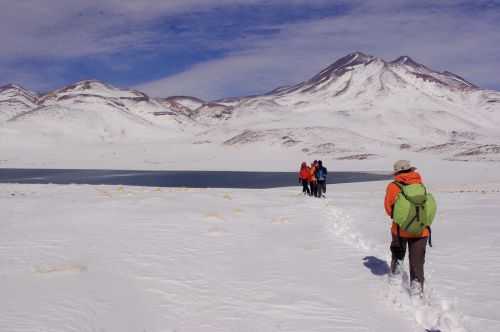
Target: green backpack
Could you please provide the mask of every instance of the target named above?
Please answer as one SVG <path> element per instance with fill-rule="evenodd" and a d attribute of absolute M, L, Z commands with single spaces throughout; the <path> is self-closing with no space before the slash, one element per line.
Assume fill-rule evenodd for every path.
<path fill-rule="evenodd" d="M 435 199 L 432 194 L 428 193 L 424 185 L 422 184 L 417 184 L 405 185 L 398 182 L 394 182 L 401 190 L 396 200 L 393 211 L 393 220 L 400 228 L 412 234 L 416 235 L 420 234 L 423 230 L 431 225 L 435 217 L 437 208 Z"/>

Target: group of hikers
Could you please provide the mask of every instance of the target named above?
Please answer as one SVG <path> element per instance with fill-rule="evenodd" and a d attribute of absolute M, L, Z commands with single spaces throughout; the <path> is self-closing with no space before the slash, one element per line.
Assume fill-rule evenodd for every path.
<path fill-rule="evenodd" d="M 413 294 L 423 295 L 425 257 L 427 244 L 432 247 L 431 234 L 431 225 L 436 213 L 436 204 L 433 195 L 429 193 L 423 183 L 421 176 L 408 160 L 399 160 L 393 164 L 393 180 L 387 185 L 384 202 L 385 211 L 392 221 L 390 250 L 391 254 L 390 275 L 395 276 L 401 274 L 401 265 L 408 249 L 409 255 L 410 289 Z M 315 161 L 309 166 L 303 161 L 299 175 L 304 193 L 318 197 L 326 192 L 326 178 L 327 172 L 321 161 Z"/>
<path fill-rule="evenodd" d="M 302 185 L 304 195 L 312 196 L 320 198 L 325 197 L 326 191 L 326 186 L 327 168 L 323 166 L 322 160 L 314 160 L 309 167 L 306 162 L 302 162 L 301 167 L 299 173 L 299 181 Z"/>

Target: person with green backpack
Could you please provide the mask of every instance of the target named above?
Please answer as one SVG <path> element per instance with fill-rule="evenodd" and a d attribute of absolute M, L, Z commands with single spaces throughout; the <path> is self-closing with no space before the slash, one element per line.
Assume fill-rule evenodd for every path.
<path fill-rule="evenodd" d="M 394 181 L 387 186 L 384 205 L 387 213 L 391 218 L 393 222 L 391 228 L 392 239 L 390 247 L 392 256 L 390 269 L 392 274 L 397 274 L 399 271 L 399 266 L 404 259 L 407 247 L 409 252 L 410 281 L 412 288 L 416 287 L 423 293 L 425 256 L 427 243 L 432 246 L 430 225 L 431 225 L 436 213 L 436 203 L 432 194 L 428 193 L 426 187 L 422 184 L 422 179 L 415 167 L 411 166 L 410 162 L 405 160 L 399 160 L 394 165 Z"/>

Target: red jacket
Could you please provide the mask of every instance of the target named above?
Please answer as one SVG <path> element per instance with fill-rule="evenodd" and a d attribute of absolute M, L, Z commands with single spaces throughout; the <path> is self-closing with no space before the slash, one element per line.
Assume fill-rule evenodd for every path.
<path fill-rule="evenodd" d="M 401 191 L 399 187 L 392 182 L 387 186 L 386 193 L 384 202 L 384 206 L 387 214 L 392 218 L 392 211 L 398 195 Z M 403 184 L 421 184 L 422 180 L 420 174 L 414 171 L 406 173 L 402 173 L 395 175 L 394 180 Z M 427 228 L 422 231 L 422 234 L 414 235 L 400 228 L 400 236 L 404 238 L 412 238 L 429 237 L 429 231 Z M 397 236 L 397 226 L 393 221 L 391 228 L 392 233 Z"/>
<path fill-rule="evenodd" d="M 299 177 L 300 179 L 305 181 L 309 181 L 310 175 L 310 170 L 308 166 L 304 166 L 306 167 L 302 167 L 299 173 Z"/>

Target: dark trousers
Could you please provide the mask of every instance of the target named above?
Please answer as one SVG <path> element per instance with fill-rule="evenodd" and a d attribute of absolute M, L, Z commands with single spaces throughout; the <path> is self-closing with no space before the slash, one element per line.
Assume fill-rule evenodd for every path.
<path fill-rule="evenodd" d="M 326 180 L 321 180 L 319 181 L 318 182 L 317 197 L 320 197 L 323 196 L 321 195 L 326 193 Z"/>
<path fill-rule="evenodd" d="M 310 183 L 311 191 L 311 195 L 316 196 L 317 196 L 317 190 L 318 186 L 316 181 L 311 181 Z"/>
<path fill-rule="evenodd" d="M 308 193 L 306 194 L 311 195 L 310 188 L 309 190 L 309 185 L 308 181 L 304 180 L 301 180 L 301 181 L 303 188 L 303 193 Z"/>
<path fill-rule="evenodd" d="M 421 238 L 402 238 L 392 234 L 392 240 L 390 248 L 392 254 L 391 271 L 392 273 L 396 272 L 398 261 L 402 261 L 405 257 L 406 249 L 408 246 L 409 256 L 410 278 L 411 282 L 418 281 L 423 289 L 424 281 L 424 269 L 425 257 L 427 242 L 427 237 Z"/>

